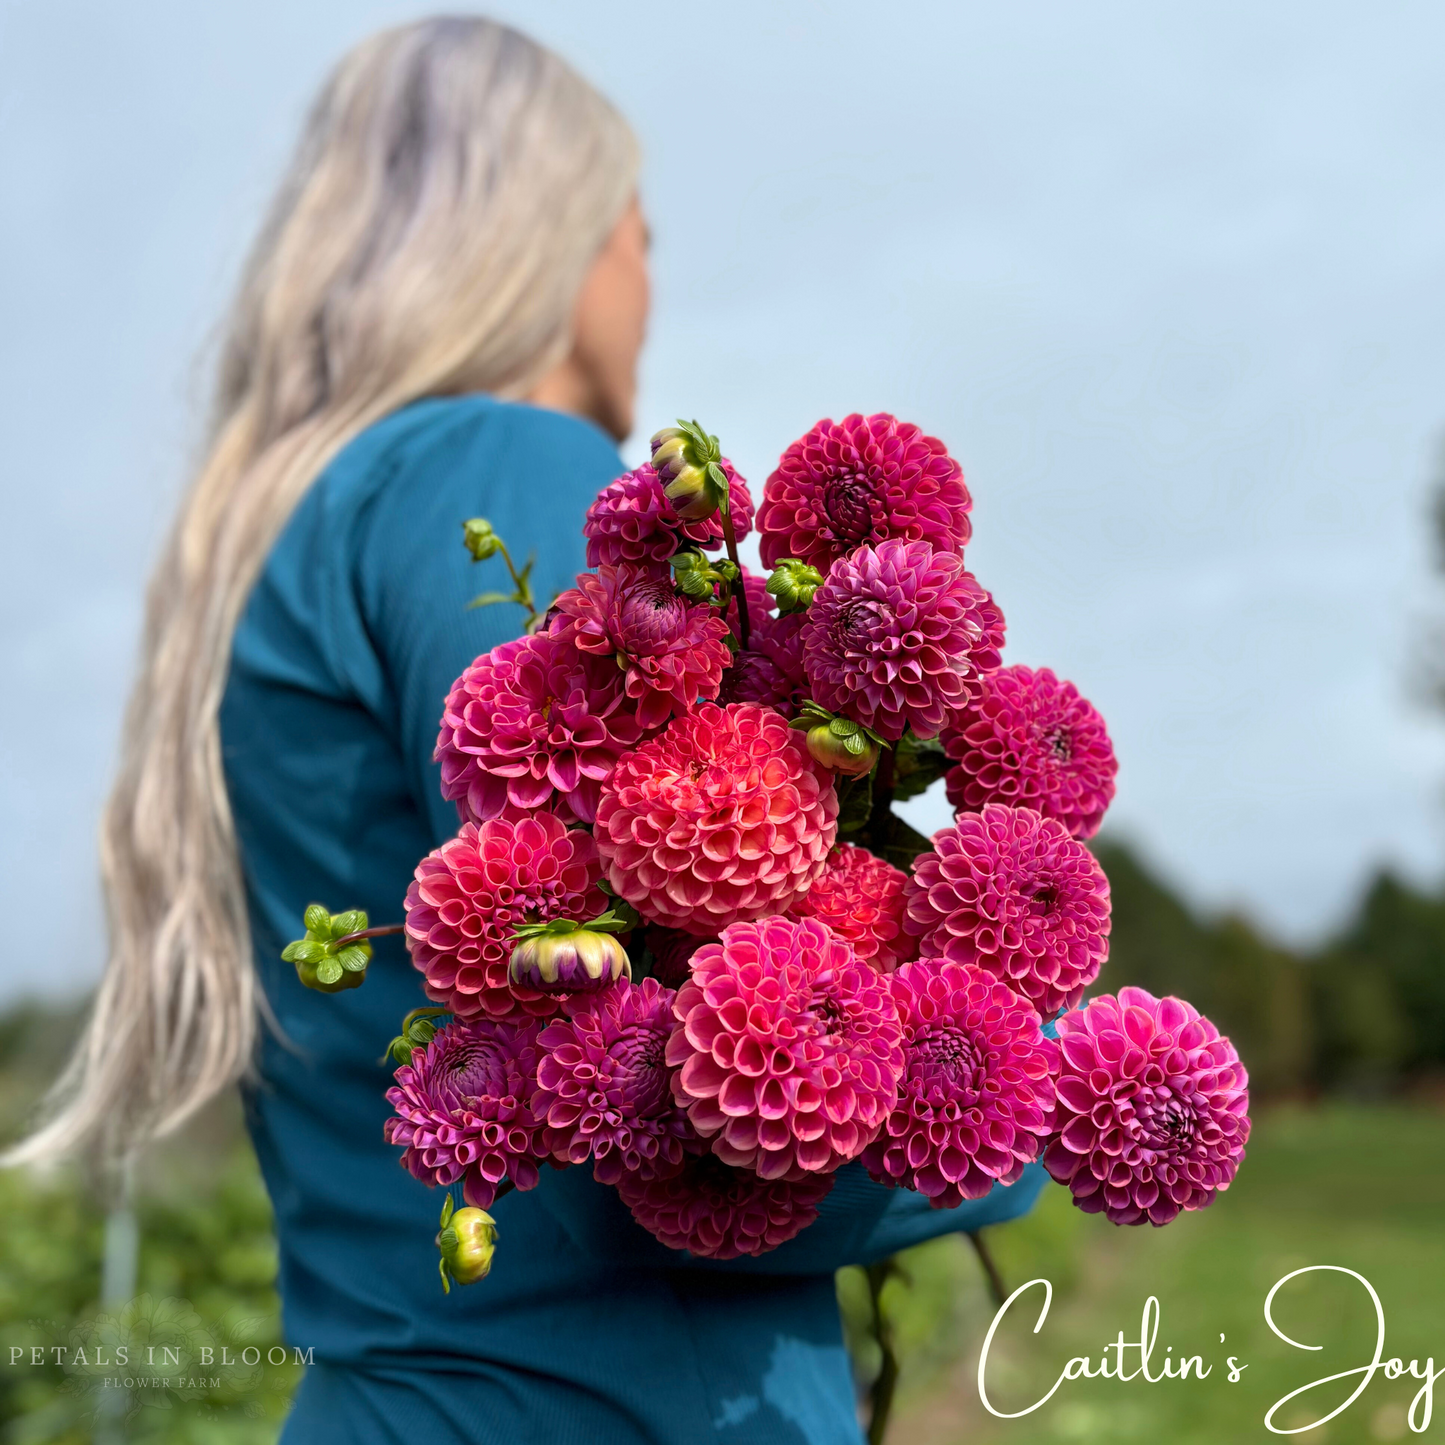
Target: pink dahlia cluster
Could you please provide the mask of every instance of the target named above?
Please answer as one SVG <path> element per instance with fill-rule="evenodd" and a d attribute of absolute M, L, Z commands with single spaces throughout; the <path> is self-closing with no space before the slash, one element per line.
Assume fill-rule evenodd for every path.
<path fill-rule="evenodd" d="M 908 885 L 906 928 L 920 938 L 922 955 L 985 967 L 1033 1003 L 1045 1019 L 1077 1003 L 1102 966 L 1107 953 L 1110 918 L 1108 881 L 1095 857 L 1057 822 L 1032 810 L 989 803 L 979 814 L 963 814 L 954 826 L 934 834 L 932 850 L 918 856 Z"/>
<path fill-rule="evenodd" d="M 1059 1022 L 1061 1057 L 1053 1135 L 1043 1162 L 1054 1179 L 1070 1187 L 1075 1203 L 1088 1212 L 1104 1212 L 1114 1224 L 1168 1223 L 1181 1211 L 1205 1207 L 1234 1180 L 1249 1134 L 1247 1074 L 1231 1042 L 1187 1003 L 1172 997 L 1159 1000 L 1141 988 L 1124 987 L 1117 996 L 1101 995 Z"/>
<path fill-rule="evenodd" d="M 1076 838 L 1094 835 L 1114 794 L 1117 765 L 1104 720 L 1071 683 L 1059 680 L 1051 670 L 1012 666 L 983 675 L 975 697 L 958 712 L 942 739 L 947 754 L 960 764 L 946 775 L 947 797 L 956 810 L 976 812 L 989 802 L 1026 806 L 1057 820 Z"/>
<path fill-rule="evenodd" d="M 1113 796 L 1116 763 L 1102 717 L 1051 670 L 1003 666 L 1004 614 L 964 564 L 972 499 L 943 443 L 886 414 L 819 422 L 785 452 L 766 484 L 756 519 L 768 578 L 742 569 L 734 544 L 754 522 L 748 487 L 700 425 L 683 421 L 654 438 L 654 460 L 605 487 L 584 519 L 589 569 L 519 636 L 473 661 L 447 695 L 436 750 L 443 794 L 458 805 L 460 832 L 421 861 L 406 897 L 405 941 L 434 1007 L 404 1025 L 385 1135 L 413 1175 L 486 1209 L 507 1188 L 531 1189 L 542 1165 L 588 1168 L 663 1245 L 713 1259 L 765 1253 L 807 1228 L 845 1166 L 949 1208 L 1012 1184 L 1039 1161 L 1082 1207 L 1122 1223 L 1161 1222 L 1207 1203 L 1233 1179 L 1249 1132 L 1246 1072 L 1227 1039 L 1186 1004 L 1128 988 L 1080 1006 L 1108 955 L 1109 882 L 1086 846 Z M 888 813 L 894 792 L 943 771 L 957 820 L 925 845 Z M 308 914 L 307 952 L 316 975 L 343 943 Z M 480 518 L 467 526 L 474 557 L 511 556 Z"/>

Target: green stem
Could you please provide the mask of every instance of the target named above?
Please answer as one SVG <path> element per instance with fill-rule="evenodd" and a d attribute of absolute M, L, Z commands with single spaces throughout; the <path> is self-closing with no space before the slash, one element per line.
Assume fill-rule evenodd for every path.
<path fill-rule="evenodd" d="M 874 1324 L 874 1334 L 880 1350 L 880 1369 L 869 1390 L 870 1412 L 868 1431 L 869 1445 L 882 1445 L 886 1434 L 899 1375 L 899 1364 L 894 1347 L 892 1327 L 883 1310 L 882 1293 L 887 1281 L 898 1269 L 896 1260 L 891 1257 L 865 1267 Z"/>
<path fill-rule="evenodd" d="M 995 1306 L 1001 1308 L 1007 1297 L 1007 1292 L 1001 1275 L 989 1250 L 978 1232 L 968 1232 L 968 1237 L 978 1256 L 987 1277 L 990 1293 Z"/>
<path fill-rule="evenodd" d="M 872 803 L 866 828 L 866 833 L 870 850 L 881 855 L 881 849 L 886 846 L 889 840 L 892 817 L 891 805 L 895 788 L 895 746 L 885 745 L 881 748 L 879 759 L 873 781 Z"/>
<path fill-rule="evenodd" d="M 728 501 L 720 508 L 726 548 L 729 558 L 739 571 L 735 594 L 738 605 L 740 638 L 742 648 L 746 650 L 749 644 L 750 630 L 750 621 L 745 587 L 743 582 L 734 526 Z"/>
<path fill-rule="evenodd" d="M 529 578 L 519 573 L 514 564 L 507 546 L 498 538 L 498 546 L 514 585 L 519 603 L 525 607 L 528 614 L 523 630 L 530 630 L 538 615 Z"/>

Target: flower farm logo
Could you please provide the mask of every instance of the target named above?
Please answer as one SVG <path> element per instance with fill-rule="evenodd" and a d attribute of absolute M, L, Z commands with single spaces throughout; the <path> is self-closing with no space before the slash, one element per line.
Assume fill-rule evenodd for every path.
<path fill-rule="evenodd" d="M 115 1312 L 61 1327 L 50 1321 L 30 1321 L 30 1328 L 39 1339 L 8 1345 L 6 1362 L 12 1370 L 57 1368 L 64 1374 L 59 1389 L 81 1416 L 122 1413 L 127 1419 L 146 1406 L 167 1409 L 183 1401 L 214 1417 L 238 1413 L 255 1419 L 267 1414 L 267 1396 L 288 1397 L 301 1367 L 312 1363 L 312 1350 L 255 1342 L 263 1322 L 252 1318 L 205 1322 L 188 1300 L 168 1297 L 157 1301 L 147 1293 Z"/>

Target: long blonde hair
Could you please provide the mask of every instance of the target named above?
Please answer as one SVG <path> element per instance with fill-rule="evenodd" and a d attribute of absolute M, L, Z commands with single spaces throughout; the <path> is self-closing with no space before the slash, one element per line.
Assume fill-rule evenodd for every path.
<path fill-rule="evenodd" d="M 101 825 L 101 862 L 109 909 L 110 957 L 82 1040 L 50 1099 L 50 1120 L 6 1155 L 6 1162 L 44 1161 L 69 1152 L 116 1160 L 174 1129 L 250 1068 L 263 1001 L 252 963 L 245 894 L 221 762 L 217 720 L 235 624 L 272 544 L 320 469 L 362 428 L 418 397 L 472 390 L 519 397 L 569 353 L 572 312 L 586 272 L 628 204 L 637 183 L 637 145 L 623 118 L 563 61 L 516 31 L 485 19 L 439 17 L 372 36 L 342 60 L 313 106 L 293 162 L 245 269 L 221 356 L 208 453 L 187 495 L 149 587 L 141 669 L 126 715 L 120 770 Z"/>

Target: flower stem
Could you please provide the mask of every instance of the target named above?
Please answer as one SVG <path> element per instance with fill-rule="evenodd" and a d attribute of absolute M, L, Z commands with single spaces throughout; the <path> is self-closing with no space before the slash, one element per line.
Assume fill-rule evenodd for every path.
<path fill-rule="evenodd" d="M 883 1309 L 882 1294 L 888 1279 L 900 1271 L 896 1258 L 890 1257 L 865 1267 L 873 1318 L 874 1336 L 879 1347 L 881 1359 L 879 1371 L 869 1389 L 870 1411 L 868 1434 L 869 1445 L 881 1445 L 885 1438 L 899 1374 L 899 1364 L 894 1347 L 892 1326 Z"/>
<path fill-rule="evenodd" d="M 729 498 L 720 509 L 726 547 L 729 558 L 739 570 L 735 596 L 738 604 L 740 639 L 742 648 L 746 650 L 749 644 L 750 624 L 746 592 L 741 573 L 741 568 Z"/>
<path fill-rule="evenodd" d="M 400 923 L 373 927 L 345 935 L 333 941 L 333 945 L 338 948 L 363 940 L 403 933 L 406 924 Z"/>
<path fill-rule="evenodd" d="M 881 851 L 889 842 L 891 820 L 893 816 L 891 806 L 895 788 L 895 746 L 884 745 L 881 749 L 872 785 L 872 801 L 866 831 L 870 850 L 881 857 Z"/>
<path fill-rule="evenodd" d="M 1002 1307 L 1007 1297 L 1007 1293 L 1002 1277 L 992 1256 L 979 1232 L 968 1232 L 967 1236 L 977 1253 L 986 1275 L 991 1296 L 996 1307 Z"/>

